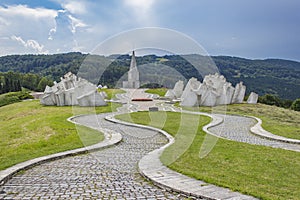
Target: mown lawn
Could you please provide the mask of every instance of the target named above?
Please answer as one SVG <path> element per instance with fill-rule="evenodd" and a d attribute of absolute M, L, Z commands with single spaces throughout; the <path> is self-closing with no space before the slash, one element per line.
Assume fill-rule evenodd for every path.
<path fill-rule="evenodd" d="M 4 169 L 17 163 L 22 162 L 37 157 L 85 146 L 97 143 L 103 140 L 104 138 L 103 134 L 95 130 L 83 126 L 79 126 L 67 121 L 67 119 L 75 114 L 111 112 L 118 105 L 112 104 L 104 107 L 88 108 L 73 107 L 69 106 L 64 107 L 48 106 L 43 106 L 36 100 L 31 101 L 27 101 L 11 104 L 0 108 L 0 161 L 0 170 Z"/>
<path fill-rule="evenodd" d="M 166 88 L 157 88 L 153 89 L 149 89 L 145 91 L 147 93 L 156 94 L 160 96 L 164 96 L 166 93 L 168 89 Z"/>
<path fill-rule="evenodd" d="M 299 152 L 290 151 L 261 146 L 235 142 L 223 139 L 219 139 L 208 137 L 202 130 L 202 126 L 208 123 L 210 119 L 206 117 L 193 115 L 168 112 L 158 112 L 155 114 L 147 112 L 137 112 L 130 115 L 126 114 L 117 116 L 118 119 L 143 124 L 150 124 L 161 128 L 163 119 L 167 119 L 164 123 L 163 129 L 175 137 L 177 142 L 163 153 L 161 157 L 162 162 L 172 169 L 192 177 L 214 184 L 257 197 L 263 199 L 300 199 L 300 186 L 299 182 L 300 176 L 300 156 Z M 207 156 L 200 158 L 200 150 L 202 145 L 208 147 L 215 143 L 215 145 Z M 197 124 L 197 129 L 191 124 Z"/>

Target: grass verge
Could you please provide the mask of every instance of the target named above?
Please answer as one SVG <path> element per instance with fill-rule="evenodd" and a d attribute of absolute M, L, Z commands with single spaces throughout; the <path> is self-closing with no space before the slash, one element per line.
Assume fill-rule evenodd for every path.
<path fill-rule="evenodd" d="M 176 171 L 201 180 L 247 194 L 263 199 L 299 199 L 300 195 L 300 187 L 299 183 L 300 171 L 300 157 L 298 152 L 295 152 L 267 147 L 235 142 L 223 139 L 219 139 L 210 153 L 205 157 L 200 160 L 199 152 L 203 143 L 204 143 L 206 134 L 202 130 L 202 126 L 210 121 L 208 118 L 201 116 L 199 125 L 196 136 L 192 134 L 193 139 L 191 143 L 180 157 L 172 163 L 168 164 L 173 151 L 166 150 L 161 157 L 162 163 L 167 163 L 170 168 Z M 163 129 L 178 139 L 183 140 L 184 136 L 177 137 L 179 130 L 187 130 L 182 133 L 191 138 L 190 127 L 190 123 L 179 123 L 183 117 L 189 121 L 199 120 L 199 116 L 176 113 L 167 113 L 167 117 Z M 140 112 L 129 115 L 123 115 L 117 116 L 118 119 L 146 125 L 148 124 L 159 127 L 161 122 L 158 120 L 154 121 L 152 116 L 147 112 Z M 164 118 L 165 113 L 159 112 L 155 118 Z"/>
<path fill-rule="evenodd" d="M 82 126 L 76 126 L 72 123 L 67 121 L 67 118 L 71 117 L 74 113 L 71 106 L 62 107 L 50 106 L 44 106 L 40 105 L 39 101 L 33 100 L 8 105 L 0 108 L 0 161 L 0 170 L 4 169 L 13 165 L 33 158 L 73 149 L 82 147 L 85 145 L 91 145 L 102 141 L 104 138 L 103 134 L 93 129 Z M 118 106 L 114 104 L 109 106 L 93 108 L 95 113 L 110 112 Z M 89 113 L 86 108 L 76 107 L 77 114 Z"/>
<path fill-rule="evenodd" d="M 160 96 L 165 96 L 166 93 L 168 89 L 166 88 L 157 88 L 153 89 L 149 89 L 145 91 L 147 93 L 156 94 Z"/>

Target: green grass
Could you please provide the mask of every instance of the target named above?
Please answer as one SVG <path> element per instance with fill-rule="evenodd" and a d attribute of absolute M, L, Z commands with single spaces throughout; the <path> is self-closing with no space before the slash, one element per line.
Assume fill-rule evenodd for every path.
<path fill-rule="evenodd" d="M 162 119 L 166 119 L 163 129 L 172 135 L 178 140 L 184 141 L 181 143 L 186 143 L 186 138 L 191 138 L 192 142 L 187 144 L 182 155 L 178 158 L 178 151 L 172 151 L 177 148 L 171 147 L 165 151 L 161 157 L 162 162 L 166 164 L 172 169 L 192 177 L 214 184 L 257 197 L 263 199 L 300 199 L 300 186 L 299 182 L 300 172 L 300 157 L 298 152 L 295 152 L 267 147 L 235 142 L 227 140 L 221 139 L 216 140 L 212 138 L 208 139 L 202 130 L 202 126 L 210 121 L 207 117 L 186 114 L 174 113 L 167 113 L 159 112 L 153 116 L 147 112 L 140 112 L 125 115 L 117 116 L 118 119 L 129 121 L 142 124 L 150 124 L 159 128 L 162 124 L 161 120 L 150 120 L 157 118 Z M 205 157 L 201 159 L 199 155 L 201 147 L 205 140 L 205 144 L 216 141 L 216 144 L 210 153 Z M 197 134 L 193 134 L 194 130 L 190 125 L 196 121 L 201 122 L 197 128 Z M 180 127 L 181 118 L 185 122 L 190 121 L 190 123 L 183 123 Z M 170 163 L 170 159 L 177 158 L 175 161 Z M 174 144 L 178 148 L 181 144 Z"/>
<path fill-rule="evenodd" d="M 156 94 L 160 96 L 164 96 L 166 93 L 168 89 L 166 88 L 157 88 L 153 89 L 149 89 L 145 91 L 147 93 Z"/>
<path fill-rule="evenodd" d="M 288 109 L 262 104 L 232 104 L 234 105 L 221 106 L 213 108 L 209 107 L 191 108 L 183 108 L 190 110 L 197 110 L 204 112 L 218 112 L 218 110 L 226 110 L 226 114 L 233 114 L 253 116 L 260 118 L 262 121 L 262 127 L 266 130 L 274 134 L 289 138 L 297 139 L 300 140 L 300 114 L 299 112 Z"/>
<path fill-rule="evenodd" d="M 112 89 L 108 88 L 106 89 L 98 89 L 99 92 L 106 92 L 107 96 L 108 96 L 107 99 L 112 99 L 116 98 L 116 94 L 123 93 L 125 93 L 125 91 L 120 89 Z"/>
<path fill-rule="evenodd" d="M 97 143 L 103 140 L 104 138 L 103 134 L 95 130 L 82 126 L 78 126 L 66 120 L 76 113 L 77 114 L 94 113 L 110 112 L 120 105 L 113 104 L 103 107 L 90 108 L 84 107 L 74 107 L 68 106 L 64 107 L 48 106 L 44 106 L 40 105 L 39 101 L 34 100 L 11 104 L 0 108 L 0 161 L 0 170 L 4 169 L 17 163 L 22 162 L 37 157 L 50 154 L 81 147 Z"/>

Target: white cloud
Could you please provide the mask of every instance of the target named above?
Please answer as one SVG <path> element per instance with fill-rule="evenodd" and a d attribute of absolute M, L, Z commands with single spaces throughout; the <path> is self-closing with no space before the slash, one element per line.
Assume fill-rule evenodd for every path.
<path fill-rule="evenodd" d="M 8 26 L 9 24 L 8 20 L 7 20 L 2 17 L 0 17 L 0 26 Z"/>
<path fill-rule="evenodd" d="M 92 0 L 50 0 L 53 1 L 60 5 L 62 8 L 70 13 L 75 14 L 84 14 L 88 13 L 90 4 L 92 3 L 89 3 L 94 1 Z M 97 3 L 98 5 L 98 2 Z"/>
<path fill-rule="evenodd" d="M 1 54 L 32 53 L 46 53 L 48 37 L 49 30 L 54 27 L 54 19 L 57 14 L 57 10 L 42 8 L 31 8 L 26 5 L 15 5 L 1 6 L 0 4 L 0 38 L 10 38 L 7 40 L 1 40 Z"/>
<path fill-rule="evenodd" d="M 9 5 L 11 6 L 4 7 L 0 6 L 0 12 L 2 16 L 21 16 L 33 18 L 42 18 L 55 17 L 56 13 L 57 13 L 55 10 L 43 8 L 30 8 L 26 5 Z"/>
<path fill-rule="evenodd" d="M 48 51 L 55 52 L 57 48 L 62 52 L 67 52 L 79 48 L 75 36 L 78 32 L 82 32 L 83 28 L 88 27 L 82 20 L 75 16 L 67 10 L 57 10 L 42 8 L 31 8 L 27 5 L 11 5 L 9 6 L 0 6 L 0 38 L 9 38 L 9 40 L 5 42 L 1 42 L 3 48 L 6 52 L 3 49 L 0 53 L 3 54 L 26 53 L 47 53 Z M 25 38 L 31 38 L 29 39 L 23 39 Z"/>
<path fill-rule="evenodd" d="M 22 45 L 26 48 L 30 50 L 34 50 L 37 53 L 47 53 L 47 51 L 44 51 L 44 45 L 40 45 L 37 41 L 31 39 L 29 40 L 24 41 L 21 37 L 18 37 L 14 35 L 12 35 L 11 38 L 11 40 L 15 41 Z"/>
<path fill-rule="evenodd" d="M 0 6 L 0 36 L 10 37 L 10 35 L 19 35 L 25 38 L 34 37 L 41 37 L 42 34 L 46 38 L 48 36 L 44 34 L 48 34 L 50 27 L 53 27 L 54 19 L 58 12 L 55 10 L 43 8 L 30 8 L 26 5 L 12 5 L 10 6 Z"/>
<path fill-rule="evenodd" d="M 82 21 L 83 20 L 78 19 L 71 15 L 68 15 L 69 19 L 70 17 L 72 27 L 72 31 L 74 34 L 77 30 L 75 29 L 81 28 L 89 26 Z"/>
<path fill-rule="evenodd" d="M 154 26 L 153 11 L 154 0 L 147 0 L 129 1 L 127 0 L 123 2 L 113 1 L 109 3 L 101 2 L 97 2 L 90 0 L 51 0 L 60 5 L 63 10 L 57 10 L 44 8 L 40 7 L 31 9 L 30 5 L 12 5 L 0 7 L 0 37 L 9 37 L 10 42 L 6 42 L 2 48 L 7 49 L 7 53 L 21 53 L 29 51 L 43 52 L 41 48 L 49 50 L 51 52 L 56 52 L 58 48 L 60 52 L 66 52 L 74 50 L 87 52 L 94 48 L 99 43 L 108 37 L 118 32 L 139 26 Z M 14 40 L 12 40 L 11 35 L 15 35 Z M 34 40 L 30 43 L 27 39 Z M 20 48 L 21 43 L 25 48 Z"/>
<path fill-rule="evenodd" d="M 51 30 L 50 28 L 48 40 L 50 40 L 52 44 L 57 44 L 57 42 L 60 46 L 56 49 L 60 49 L 57 51 L 70 51 L 77 50 L 78 52 L 78 43 L 75 37 L 80 29 L 87 27 L 87 25 L 79 19 L 73 16 L 72 16 L 70 12 L 66 10 L 60 10 L 55 18 L 55 25 Z"/>
<path fill-rule="evenodd" d="M 139 23 L 144 25 L 145 26 L 151 26 L 156 22 L 154 22 L 155 20 L 152 7 L 153 8 L 155 1 L 156 0 L 125 0 L 124 3 L 124 4 L 134 16 L 131 18 L 134 19 Z"/>
<path fill-rule="evenodd" d="M 51 28 L 49 32 L 49 35 L 48 40 L 53 40 L 53 36 L 56 32 L 56 27 L 52 28 Z"/>
<path fill-rule="evenodd" d="M 70 13 L 75 14 L 85 14 L 87 12 L 86 8 L 86 4 L 84 4 L 88 1 L 75 1 L 71 0 L 73 1 L 66 1 L 66 2 L 62 4 L 62 7 L 70 12 Z"/>
<path fill-rule="evenodd" d="M 126 4 L 132 7 L 137 10 L 146 11 L 150 9 L 154 2 L 154 0 L 125 0 L 125 4 Z"/>
<path fill-rule="evenodd" d="M 49 39 L 51 40 L 60 38 L 62 39 L 72 35 L 72 31 L 73 27 L 72 26 L 72 22 L 66 10 L 61 10 L 59 11 L 58 11 L 57 15 L 55 18 L 55 25 L 49 32 Z"/>
<path fill-rule="evenodd" d="M 167 0 L 162 1 L 154 0 L 112 0 L 108 1 L 82 0 L 75 0 L 13 1 L 16 5 L 12 5 L 9 0 L 5 0 L 6 6 L 0 3 L 0 40 L 1 44 L 0 55 L 6 54 L 29 53 L 46 49 L 51 53 L 58 51 L 63 52 L 78 49 L 88 52 L 101 42 L 113 35 L 129 29 L 150 26 L 172 28 L 190 35 L 205 46 L 213 54 L 243 54 L 249 57 L 261 53 L 265 57 L 272 55 L 276 57 L 280 52 L 284 56 L 288 54 L 299 58 L 299 14 L 298 9 L 300 3 L 294 3 L 282 1 L 271 6 L 267 13 L 264 9 L 259 9 L 255 14 L 248 8 L 262 8 L 261 2 L 257 0 L 246 5 L 236 0 L 223 3 L 219 7 L 215 7 L 216 1 L 204 1 L 192 0 L 187 2 Z M 65 13 L 59 17 L 59 9 L 63 9 Z M 227 48 L 222 48 L 225 44 L 230 44 Z M 24 1 L 29 5 L 21 5 Z M 218 48 L 213 44 L 219 43 Z M 11 35 L 15 36 L 13 41 Z M 41 7 L 36 7 L 37 3 Z"/>

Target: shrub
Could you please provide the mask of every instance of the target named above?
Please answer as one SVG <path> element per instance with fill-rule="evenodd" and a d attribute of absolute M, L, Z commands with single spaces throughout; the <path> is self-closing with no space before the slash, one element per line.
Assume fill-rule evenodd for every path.
<path fill-rule="evenodd" d="M 291 109 L 296 111 L 300 111 L 300 98 L 296 99 L 292 104 Z"/>
<path fill-rule="evenodd" d="M 282 107 L 282 103 L 280 99 L 276 96 L 271 94 L 266 94 L 266 95 L 259 97 L 258 102 L 261 103 L 269 105 L 274 105 L 280 107 Z"/>
<path fill-rule="evenodd" d="M 4 96 L 0 97 L 0 107 L 3 106 L 14 103 L 18 102 L 21 100 L 16 96 Z"/>
<path fill-rule="evenodd" d="M 162 88 L 163 86 L 163 85 L 156 83 L 148 83 L 143 85 L 139 88 L 148 88 L 152 89 L 157 88 Z"/>
<path fill-rule="evenodd" d="M 33 97 L 29 92 L 23 91 L 19 91 L 21 92 L 12 92 L 0 95 L 0 107 L 3 106 L 14 103 L 19 102 L 26 99 L 33 99 Z"/>

